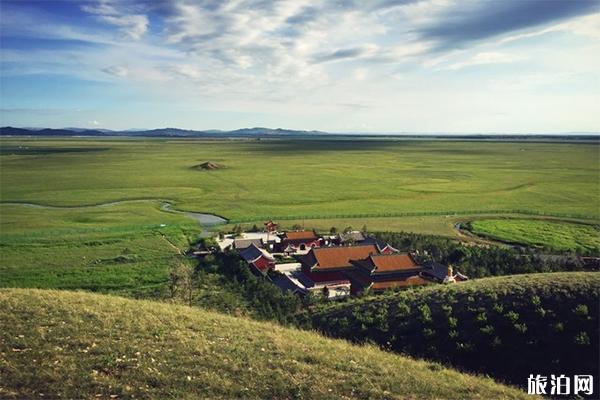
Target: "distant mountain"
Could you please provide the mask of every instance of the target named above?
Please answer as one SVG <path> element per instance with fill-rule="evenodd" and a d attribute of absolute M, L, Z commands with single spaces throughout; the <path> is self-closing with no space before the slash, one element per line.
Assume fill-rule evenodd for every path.
<path fill-rule="evenodd" d="M 176 128 L 163 128 L 147 130 L 129 130 L 115 131 L 103 129 L 65 128 L 60 129 L 42 128 L 28 128 L 0 127 L 0 136 L 117 136 L 150 137 L 252 137 L 275 136 L 292 136 L 323 135 L 328 133 L 317 131 L 309 131 L 282 129 L 281 128 L 273 129 L 261 127 L 246 128 L 229 131 L 213 130 L 206 130 L 202 131 L 192 130 L 187 130 Z"/>
<path fill-rule="evenodd" d="M 345 138 L 351 138 L 404 139 L 419 138 L 423 139 L 476 140 L 502 140 L 515 141 L 520 140 L 539 141 L 550 140 L 589 141 L 600 142 L 600 132 L 571 132 L 560 134 L 535 134 L 531 133 L 519 134 L 484 133 L 480 134 L 418 133 L 405 132 L 399 133 L 354 133 L 295 130 L 278 128 L 274 129 L 262 127 L 245 128 L 233 130 L 188 130 L 170 127 L 154 129 L 131 129 L 115 131 L 104 129 L 90 129 L 73 127 L 56 129 L 50 128 L 28 128 L 0 127 L 0 136 L 89 136 L 154 137 L 193 138 L 197 137 L 216 138 L 250 138 L 273 137 L 314 137 L 321 136 Z"/>
<path fill-rule="evenodd" d="M 244 136 L 264 136 L 273 135 L 277 136 L 300 135 L 319 135 L 326 134 L 326 132 L 318 131 L 303 131 L 284 129 L 279 128 L 275 129 L 271 129 L 262 127 L 255 127 L 253 128 L 248 128 L 238 129 L 233 131 L 227 132 L 235 135 Z"/>
<path fill-rule="evenodd" d="M 99 130 L 85 130 L 61 129 L 53 129 L 49 128 L 37 129 L 24 128 L 2 127 L 0 130 L 0 136 L 102 136 L 111 135 L 113 132 L 106 132 Z"/>
<path fill-rule="evenodd" d="M 94 129 L 89 128 L 69 127 L 65 127 L 60 129 L 78 132 L 98 131 L 103 132 L 112 132 L 112 130 L 106 129 L 102 129 L 98 128 Z M 27 128 L 25 129 L 29 129 L 31 128 Z"/>

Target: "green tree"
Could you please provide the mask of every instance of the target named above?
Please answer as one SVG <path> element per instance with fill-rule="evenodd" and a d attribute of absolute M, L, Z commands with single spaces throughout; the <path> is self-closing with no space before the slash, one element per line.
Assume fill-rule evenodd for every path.
<path fill-rule="evenodd" d="M 241 236 L 242 232 L 242 227 L 238 224 L 237 226 L 236 224 L 233 230 L 234 234 L 238 237 Z"/>

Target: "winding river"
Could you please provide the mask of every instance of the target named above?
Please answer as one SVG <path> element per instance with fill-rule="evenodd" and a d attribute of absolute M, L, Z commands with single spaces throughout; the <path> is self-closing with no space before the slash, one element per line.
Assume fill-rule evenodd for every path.
<path fill-rule="evenodd" d="M 134 202 L 161 202 L 160 210 L 165 212 L 176 213 L 180 213 L 196 221 L 200 225 L 204 227 L 226 224 L 228 220 L 220 216 L 209 213 L 203 213 L 173 209 L 172 203 L 171 201 L 156 199 L 132 199 L 96 204 L 72 206 L 58 206 L 48 205 L 26 202 L 1 202 L 0 205 L 8 205 L 19 206 L 42 209 L 61 209 L 65 210 L 74 209 L 80 209 L 98 207 L 107 207 Z"/>

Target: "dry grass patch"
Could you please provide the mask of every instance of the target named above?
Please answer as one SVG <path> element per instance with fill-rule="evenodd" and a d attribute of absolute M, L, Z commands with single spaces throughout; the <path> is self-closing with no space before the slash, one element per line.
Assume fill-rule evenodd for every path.
<path fill-rule="evenodd" d="M 344 341 L 327 339 L 316 334 L 190 308 L 147 301 L 126 300 L 118 297 L 70 292 L 17 289 L 0 290 L 0 325 L 6 328 L 0 333 L 0 398 L 323 398 L 393 398 L 404 399 L 529 398 L 518 390 L 498 384 L 489 379 L 467 375 L 433 364 L 383 352 L 373 347 L 352 345 Z"/>

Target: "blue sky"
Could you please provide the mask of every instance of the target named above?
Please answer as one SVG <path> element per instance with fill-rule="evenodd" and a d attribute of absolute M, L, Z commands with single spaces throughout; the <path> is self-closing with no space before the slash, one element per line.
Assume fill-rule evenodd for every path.
<path fill-rule="evenodd" d="M 578 131 L 600 131 L 600 0 L 334 0 L 330 1 L 278 0 L 149 0 L 39 1 L 0 0 L 0 67 L 0 125 L 123 129 L 169 127 L 193 129 L 229 129 L 258 126 L 349 132 L 550 133 Z"/>

